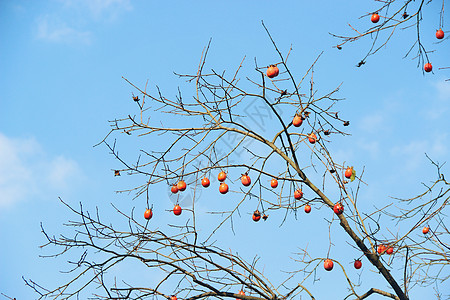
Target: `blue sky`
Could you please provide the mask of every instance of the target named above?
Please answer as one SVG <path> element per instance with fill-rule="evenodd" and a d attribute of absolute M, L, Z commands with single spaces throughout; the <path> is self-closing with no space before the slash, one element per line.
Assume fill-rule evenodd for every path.
<path fill-rule="evenodd" d="M 24 284 L 21 277 L 40 279 L 50 283 L 62 279 L 57 271 L 67 269 L 63 259 L 42 259 L 37 256 L 50 253 L 37 247 L 45 242 L 40 230 L 40 221 L 55 234 L 64 230 L 61 224 L 72 217 L 59 201 L 58 196 L 74 206 L 81 201 L 88 208 L 99 206 L 115 220 L 109 202 L 126 209 L 145 207 L 144 201 L 114 191 L 132 186 L 140 178 L 112 177 L 111 169 L 120 167 L 104 146 L 94 147 L 109 131 L 108 120 L 136 113 L 130 94 L 136 91 L 123 80 L 122 75 L 141 87 L 148 79 L 151 89 L 156 85 L 173 97 L 180 82 L 172 73 L 195 73 L 203 49 L 212 37 L 208 63 L 211 68 L 233 70 L 246 55 L 245 67 L 249 72 L 254 68 L 253 57 L 262 65 L 279 60 L 261 25 L 263 19 L 283 52 L 293 47 L 290 62 L 297 75 L 301 77 L 318 55 L 324 51 L 315 69 L 315 81 L 320 92 L 326 92 L 343 83 L 338 95 L 347 99 L 339 105 L 340 113 L 350 120 L 350 136 L 336 139 L 332 147 L 337 161 L 348 161 L 359 170 L 364 166 L 367 185 L 361 192 L 369 207 L 390 202 L 388 196 L 409 197 L 422 190 L 420 183 L 434 179 L 435 172 L 423 153 L 440 162 L 448 160 L 450 149 L 450 82 L 450 71 L 437 68 L 450 66 L 448 39 L 436 44 L 434 33 L 439 23 L 439 4 L 433 3 L 424 9 L 421 39 L 428 50 L 437 50 L 429 55 L 436 72 L 424 75 L 413 56 L 403 59 L 414 39 L 414 30 L 398 31 L 391 42 L 361 68 L 354 67 L 370 47 L 369 40 L 362 40 L 339 51 L 333 47 L 337 42 L 328 33 L 348 33 L 348 22 L 366 29 L 367 20 L 357 18 L 376 9 L 375 2 L 347 1 L 345 5 L 336 1 L 280 2 L 267 1 L 185 2 L 106 0 L 56 0 L 52 1 L 0 1 L 0 239 L 3 245 L 0 258 L 0 292 L 18 299 L 31 299 L 36 297 Z M 222 230 L 218 239 L 251 259 L 256 254 L 263 256 L 262 263 L 271 270 L 280 266 L 289 266 L 289 260 L 273 257 L 274 245 L 294 235 L 302 242 L 284 247 L 286 257 L 310 240 L 318 256 L 326 256 L 329 241 L 320 239 L 324 216 L 299 221 L 292 219 L 279 229 L 279 222 L 245 226 L 248 216 L 242 215 L 242 227 L 234 236 L 230 230 Z M 166 225 L 171 204 L 163 187 L 154 191 L 158 209 L 153 220 Z M 120 150 L 133 158 L 137 152 L 137 144 L 123 142 Z M 318 285 L 312 288 L 319 299 L 326 299 L 329 292 Z M 271 237 L 274 244 L 255 249 L 254 245 Z M 322 282 L 340 280 L 338 275 L 323 274 Z M 429 288 L 416 291 L 418 299 L 433 292 Z M 386 219 L 386 234 L 397 225 Z M 367 260 L 363 262 L 363 273 L 370 274 Z M 342 261 L 351 262 L 354 257 L 345 257 Z M 206 211 L 211 204 L 202 202 Z M 382 281 L 377 287 L 386 288 Z"/>

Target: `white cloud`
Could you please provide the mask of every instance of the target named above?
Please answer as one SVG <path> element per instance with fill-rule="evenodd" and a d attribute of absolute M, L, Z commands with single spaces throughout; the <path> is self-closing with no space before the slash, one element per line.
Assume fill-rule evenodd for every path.
<path fill-rule="evenodd" d="M 361 149 L 365 155 L 370 155 L 370 158 L 378 158 L 380 153 L 380 141 L 370 140 L 364 138 L 357 141 L 358 150 Z"/>
<path fill-rule="evenodd" d="M 38 148 L 34 140 L 16 140 L 18 141 L 11 140 L 0 133 L 0 207 L 11 204 L 26 196 L 27 192 L 27 186 L 29 187 L 32 180 L 32 173 L 25 165 L 21 158 L 33 151 L 34 146 Z"/>
<path fill-rule="evenodd" d="M 391 150 L 391 154 L 396 157 L 398 157 L 404 161 L 403 167 L 405 171 L 411 171 L 417 168 L 422 165 L 422 161 L 425 157 L 426 147 L 426 141 L 419 141 L 415 140 L 417 141 L 412 141 L 408 144 L 394 147 Z"/>
<path fill-rule="evenodd" d="M 132 10 L 132 6 L 130 0 L 59 0 L 65 8 L 72 10 L 76 10 L 83 11 L 84 15 L 87 12 L 90 16 L 98 21 L 102 19 L 110 21 L 115 19 L 119 14 L 123 12 Z"/>
<path fill-rule="evenodd" d="M 430 95 L 428 101 L 428 110 L 426 115 L 429 119 L 434 120 L 444 117 L 448 115 L 450 104 L 450 83 L 449 83 L 442 80 L 432 84 L 434 85 L 435 91 L 435 96 Z"/>
<path fill-rule="evenodd" d="M 377 132 L 384 126 L 385 121 L 385 117 L 382 112 L 377 112 L 363 117 L 360 122 L 360 129 L 370 133 Z"/>
<path fill-rule="evenodd" d="M 396 119 L 392 118 L 398 113 L 401 112 L 403 108 L 397 98 L 402 97 L 401 93 L 397 93 L 387 98 L 379 105 L 378 109 L 368 111 L 368 113 L 362 115 L 361 119 L 357 123 L 358 128 L 369 133 L 383 134 L 392 132 L 392 122 Z"/>
<path fill-rule="evenodd" d="M 393 147 L 391 150 L 391 154 L 396 157 L 400 160 L 404 162 L 403 166 L 405 171 L 412 171 L 425 165 L 427 161 L 425 153 L 429 155 L 433 159 L 440 161 L 445 158 L 448 154 L 449 150 L 447 145 L 449 144 L 448 138 L 448 134 L 441 134 L 433 136 L 428 136 L 421 140 L 414 140 L 407 144 L 399 146 Z"/>
<path fill-rule="evenodd" d="M 121 13 L 126 10 L 127 11 L 131 10 L 132 8 L 130 1 L 126 0 L 86 0 L 81 2 L 87 6 L 93 17 L 97 19 L 102 18 L 102 19 L 113 20 Z"/>
<path fill-rule="evenodd" d="M 58 43 L 75 43 L 88 44 L 91 42 L 92 34 L 88 31 L 83 31 L 77 30 L 67 25 L 66 23 L 58 21 L 48 15 L 41 17 L 37 19 L 36 37 L 40 39 Z"/>
<path fill-rule="evenodd" d="M 10 138 L 0 133 L 0 208 L 11 206 L 18 202 L 31 197 L 47 195 L 49 193 L 54 193 L 56 197 L 60 193 L 64 193 L 70 190 L 73 185 L 83 177 L 81 170 L 76 162 L 63 156 L 59 156 L 52 158 L 48 158 L 37 141 L 33 138 L 21 139 Z"/>
<path fill-rule="evenodd" d="M 51 10 L 39 16 L 36 20 L 35 36 L 39 39 L 55 43 L 86 44 L 90 44 L 94 38 L 93 28 L 100 22 L 113 22 L 122 14 L 133 9 L 129 0 L 56 0 L 55 5 L 51 6 Z"/>
<path fill-rule="evenodd" d="M 448 102 L 450 101 L 450 83 L 448 82 L 442 81 L 438 81 L 435 85 L 438 94 L 438 98 L 443 101 Z"/>
<path fill-rule="evenodd" d="M 78 176 L 80 172 L 79 168 L 76 162 L 70 159 L 68 159 L 62 156 L 58 156 L 53 159 L 48 163 L 47 162 L 48 168 L 47 166 L 48 173 L 45 177 L 48 182 L 52 187 L 56 188 L 60 188 L 67 189 L 70 183 L 69 180 L 73 175 Z"/>

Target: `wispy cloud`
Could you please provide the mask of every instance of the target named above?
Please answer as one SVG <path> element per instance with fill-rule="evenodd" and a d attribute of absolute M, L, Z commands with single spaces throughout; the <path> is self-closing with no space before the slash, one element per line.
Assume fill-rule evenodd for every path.
<path fill-rule="evenodd" d="M 132 6 L 130 0 L 57 0 L 57 2 L 61 3 L 60 12 L 70 12 L 79 16 L 83 18 L 89 18 L 94 20 L 98 22 L 107 21 L 113 21 L 124 12 L 132 10 Z"/>
<path fill-rule="evenodd" d="M 36 37 L 39 39 L 59 43 L 75 43 L 90 44 L 92 37 L 92 33 L 88 31 L 84 31 L 75 29 L 71 27 L 64 22 L 57 21 L 53 18 L 48 15 L 42 16 L 37 20 L 36 33 Z"/>
<path fill-rule="evenodd" d="M 358 127 L 362 130 L 368 133 L 375 133 L 379 134 L 382 132 L 391 132 L 391 126 L 387 124 L 392 121 L 392 116 L 399 112 L 402 108 L 398 101 L 395 98 L 399 95 L 394 95 L 388 98 L 380 104 L 379 108 L 364 115 L 361 118 L 358 122 Z"/>
<path fill-rule="evenodd" d="M 385 115 L 381 112 L 377 112 L 365 116 L 361 119 L 360 124 L 360 128 L 365 131 L 370 133 L 377 132 L 381 129 L 380 128 L 384 127 L 385 119 Z"/>
<path fill-rule="evenodd" d="M 52 159 L 46 163 L 46 168 L 45 168 L 48 173 L 44 177 L 51 187 L 55 189 L 66 189 L 70 187 L 71 178 L 75 177 L 80 176 L 80 169 L 77 163 L 73 160 L 60 155 Z"/>
<path fill-rule="evenodd" d="M 93 17 L 97 20 L 102 19 L 110 21 L 115 20 L 119 15 L 125 11 L 130 11 L 132 8 L 131 4 L 129 0 L 86 0 L 82 1 L 75 1 L 79 5 L 83 5 L 87 7 Z"/>
<path fill-rule="evenodd" d="M 435 83 L 433 83 L 434 91 L 429 97 L 428 102 L 429 100 L 429 109 L 426 114 L 429 119 L 435 120 L 449 114 L 448 113 L 450 108 L 450 84 L 442 80 Z"/>
<path fill-rule="evenodd" d="M 450 147 L 450 136 L 447 132 L 448 120 L 446 116 L 450 110 L 450 85 L 443 80 L 430 85 L 427 89 L 426 96 L 408 93 L 396 92 L 381 99 L 379 106 L 374 110 L 370 110 L 356 122 L 358 131 L 356 135 L 357 139 L 354 143 L 359 152 L 374 159 L 383 158 L 387 160 L 393 158 L 397 162 L 401 162 L 402 169 L 409 172 L 428 164 L 425 153 L 433 159 L 441 160 L 449 155 Z"/>
<path fill-rule="evenodd" d="M 11 140 L 0 134 L 0 207 L 7 206 L 25 197 L 28 191 L 27 186 L 29 187 L 32 180 L 32 172 L 25 166 L 25 162 L 21 160 L 20 156 L 27 155 L 35 145 L 34 140 L 19 140 L 17 141 Z"/>
<path fill-rule="evenodd" d="M 56 43 L 85 44 L 90 44 L 95 37 L 93 29 L 100 23 L 114 22 L 121 15 L 125 12 L 132 10 L 132 6 L 129 0 L 56 0 L 54 5 L 46 13 L 36 17 L 36 38 L 46 41 Z"/>
<path fill-rule="evenodd" d="M 425 153 L 429 155 L 433 159 L 437 159 L 440 161 L 441 158 L 445 158 L 449 152 L 449 148 L 448 146 L 450 143 L 448 134 L 440 134 L 433 136 L 427 136 L 426 138 L 419 140 L 414 140 L 406 144 L 402 145 L 397 145 L 391 149 L 391 154 L 396 157 L 400 160 L 404 161 L 403 167 L 405 171 L 412 171 L 424 166 L 427 162 L 426 158 Z"/>
<path fill-rule="evenodd" d="M 45 195 L 49 193 L 63 193 L 70 190 L 74 183 L 75 183 L 84 177 L 77 163 L 73 160 L 64 156 L 48 157 L 38 142 L 32 138 L 24 139 L 8 137 L 0 133 L 0 208 L 11 206 L 27 198 Z"/>
<path fill-rule="evenodd" d="M 450 101 L 450 84 L 442 80 L 435 83 L 436 90 L 437 88 L 438 97 L 440 100 L 448 102 Z"/>

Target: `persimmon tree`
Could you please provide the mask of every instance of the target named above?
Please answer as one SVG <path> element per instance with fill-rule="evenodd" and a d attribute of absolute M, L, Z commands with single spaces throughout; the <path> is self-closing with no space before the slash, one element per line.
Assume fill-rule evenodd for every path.
<path fill-rule="evenodd" d="M 157 298 L 178 299 L 234 298 L 246 300 L 273 299 L 292 299 L 298 296 L 316 299 L 310 287 L 317 279 L 318 273 L 338 270 L 335 275 L 345 279 L 348 299 L 364 299 L 374 294 L 394 299 L 408 299 L 411 289 L 430 284 L 448 284 L 450 245 L 448 222 L 448 210 L 450 187 L 442 172 L 442 165 L 430 160 L 437 170 L 436 179 L 419 195 L 405 199 L 395 199 L 395 205 L 385 208 L 361 209 L 359 191 L 365 187 L 363 167 L 349 167 L 346 162 L 336 162 L 330 146 L 338 135 L 350 139 L 345 130 L 351 121 L 339 109 L 339 86 L 323 94 L 319 93 L 314 78 L 316 58 L 302 76 L 297 76 L 288 62 L 293 50 L 282 51 L 263 24 L 279 60 L 274 62 L 253 61 L 254 68 L 246 69 L 242 61 L 233 71 L 218 71 L 208 65 L 209 44 L 203 52 L 195 74 L 175 74 L 191 88 L 188 97 L 180 89 L 174 98 L 167 97 L 158 87 L 139 86 L 124 78 L 132 88 L 137 111 L 123 118 L 111 121 L 111 130 L 101 142 L 122 166 L 114 171 L 115 175 L 134 175 L 138 184 L 123 191 L 132 194 L 134 199 L 143 199 L 147 206 L 115 211 L 126 221 L 120 226 L 107 222 L 100 212 L 90 213 L 84 209 L 66 206 L 78 219 L 67 224 L 73 229 L 73 235 L 54 236 L 42 227 L 48 243 L 62 250 L 49 256 L 78 255 L 73 261 L 72 280 L 55 288 L 41 286 L 38 280 L 25 280 L 43 298 L 67 299 L 80 296 L 91 287 L 95 287 L 91 297 L 99 299 L 142 299 Z M 327 256 L 317 256 L 299 241 L 293 239 L 285 242 L 297 243 L 301 250 L 293 259 L 293 269 L 287 271 L 282 278 L 265 273 L 260 257 L 251 258 L 240 255 L 238 247 L 230 249 L 215 239 L 217 233 L 230 234 L 239 228 L 235 219 L 242 218 L 241 211 L 247 211 L 249 222 L 272 222 L 275 211 L 284 213 L 279 223 L 311 210 L 320 211 L 328 228 L 338 225 L 348 239 L 344 240 L 334 239 L 325 231 L 324 247 L 329 249 Z M 404 5 L 376 26 L 355 38 L 343 37 L 345 43 L 398 26 L 414 18 L 418 27 L 423 2 L 406 1 Z M 156 282 L 143 287 L 122 279 L 120 274 L 113 272 L 114 267 L 131 262 L 158 274 Z M 205 189 L 214 189 L 217 195 L 234 200 L 206 212 L 195 204 Z M 132 160 L 122 155 L 116 142 L 117 135 L 138 139 L 141 146 L 137 159 Z M 356 274 L 357 264 L 349 266 L 339 258 L 348 246 L 357 249 L 361 255 L 356 259 L 372 271 L 369 275 Z M 264 131 L 246 110 L 249 105 L 258 105 L 273 122 Z M 158 208 L 168 206 L 152 196 L 153 189 L 165 189 L 173 201 L 174 210 L 163 212 Z M 361 289 L 359 276 L 380 277 L 386 285 Z M 402 225 L 396 234 L 382 230 L 381 220 L 389 217 Z M 152 225 L 152 215 L 157 211 L 168 214 L 167 224 Z M 416 11 L 396 22 L 394 17 L 413 5 L 420 4 Z M 210 227 L 201 226 L 203 219 L 213 214 L 219 221 Z M 378 12 L 389 9 L 396 1 L 386 1 Z M 190 215 L 182 224 L 176 222 L 178 215 Z M 423 50 L 419 40 L 419 52 Z"/>

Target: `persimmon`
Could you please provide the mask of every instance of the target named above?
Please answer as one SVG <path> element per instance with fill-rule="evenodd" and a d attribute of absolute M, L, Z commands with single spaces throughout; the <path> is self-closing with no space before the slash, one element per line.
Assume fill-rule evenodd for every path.
<path fill-rule="evenodd" d="M 308 203 L 306 206 L 305 204 L 304 210 L 306 213 L 310 213 L 311 211 L 311 207 Z"/>
<path fill-rule="evenodd" d="M 171 188 L 171 192 L 174 193 L 174 194 L 178 192 L 178 188 L 177 185 L 174 184 Z"/>
<path fill-rule="evenodd" d="M 177 187 L 179 191 L 184 191 L 186 188 L 186 183 L 182 180 L 177 183 Z"/>
<path fill-rule="evenodd" d="M 218 175 L 218 180 L 221 182 L 223 182 L 227 177 L 226 173 L 223 171 L 221 171 Z"/>
<path fill-rule="evenodd" d="M 333 208 L 334 213 L 338 214 L 336 215 L 341 215 L 343 213 L 344 209 L 344 207 L 342 203 L 339 202 L 335 204 Z"/>
<path fill-rule="evenodd" d="M 377 248 L 377 253 L 379 254 L 383 254 L 381 253 L 385 252 L 386 248 L 386 246 L 382 244 L 380 244 Z"/>
<path fill-rule="evenodd" d="M 237 293 L 240 295 L 245 295 L 245 292 L 241 290 Z M 242 299 L 236 298 L 236 300 L 240 300 Z"/>
<path fill-rule="evenodd" d="M 426 63 L 424 66 L 425 73 L 426 72 L 431 72 L 432 70 L 432 64 L 430 63 Z"/>
<path fill-rule="evenodd" d="M 227 184 L 222 182 L 219 187 L 219 192 L 222 194 L 226 194 L 228 191 L 228 186 Z"/>
<path fill-rule="evenodd" d="M 428 228 L 427 226 L 422 229 L 423 234 L 427 234 L 429 231 L 429 226 Z"/>
<path fill-rule="evenodd" d="M 393 247 L 389 247 L 388 249 L 387 247 L 386 253 L 389 255 L 393 254 L 394 250 Z"/>
<path fill-rule="evenodd" d="M 298 200 L 302 198 L 303 197 L 303 193 L 301 189 L 297 189 L 294 193 L 294 198 Z"/>
<path fill-rule="evenodd" d="M 260 212 L 257 210 L 255 210 L 253 214 L 252 219 L 256 222 L 258 222 L 260 220 L 261 216 Z"/>
<path fill-rule="evenodd" d="M 360 269 L 362 267 L 362 263 L 361 260 L 358 259 L 354 261 L 354 265 L 355 269 Z"/>
<path fill-rule="evenodd" d="M 274 77 L 278 76 L 279 72 L 279 68 L 275 65 L 270 65 L 267 70 L 267 72 L 266 72 L 268 77 L 270 78 L 274 78 Z"/>
<path fill-rule="evenodd" d="M 176 204 L 173 209 L 173 213 L 178 216 L 179 215 L 182 213 L 182 207 L 181 209 L 180 205 Z"/>
<path fill-rule="evenodd" d="M 441 29 L 440 29 L 436 31 L 436 38 L 439 39 L 443 39 L 444 37 L 444 31 Z"/>
<path fill-rule="evenodd" d="M 314 133 L 310 133 L 312 134 L 309 134 L 308 139 L 311 144 L 313 144 L 317 141 L 317 137 Z"/>
<path fill-rule="evenodd" d="M 347 179 L 351 178 L 353 172 L 353 168 L 349 167 L 348 167 L 345 172 L 344 174 L 346 178 L 349 178 Z"/>
<path fill-rule="evenodd" d="M 371 17 L 371 21 L 374 23 L 377 23 L 380 19 L 380 15 L 379 17 L 378 13 L 373 13 Z"/>
<path fill-rule="evenodd" d="M 270 183 L 270 184 L 272 188 L 276 188 L 278 186 L 278 182 L 277 179 L 273 178 Z"/>
<path fill-rule="evenodd" d="M 301 126 L 303 121 L 301 117 L 302 116 L 296 115 L 295 115 L 293 119 L 292 124 L 296 127 L 297 127 Z"/>
<path fill-rule="evenodd" d="M 249 186 L 251 184 L 251 180 L 249 176 L 250 175 L 244 174 L 243 174 L 241 178 L 241 183 L 245 186 Z"/>
<path fill-rule="evenodd" d="M 144 213 L 144 217 L 145 219 L 150 220 L 152 217 L 153 216 L 152 209 L 147 209 Z"/>
<path fill-rule="evenodd" d="M 324 266 L 325 270 L 330 271 L 333 269 L 333 265 L 334 265 L 332 260 L 330 259 L 326 259 L 324 262 Z"/>
<path fill-rule="evenodd" d="M 206 188 L 207 186 L 208 188 L 210 184 L 210 180 L 206 177 L 204 177 L 201 182 L 202 186 Z"/>

